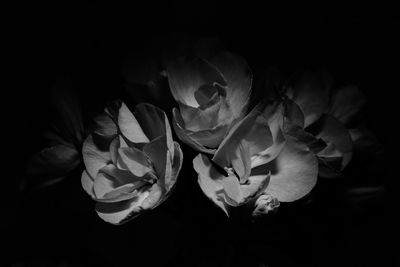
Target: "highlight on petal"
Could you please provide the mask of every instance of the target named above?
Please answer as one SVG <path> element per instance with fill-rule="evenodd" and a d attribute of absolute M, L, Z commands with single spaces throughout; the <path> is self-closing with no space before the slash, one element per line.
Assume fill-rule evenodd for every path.
<path fill-rule="evenodd" d="M 205 195 L 216 205 L 224 211 L 227 216 L 229 216 L 228 209 L 228 205 L 224 201 L 224 199 L 220 196 L 224 189 L 222 185 L 215 180 L 222 177 L 222 175 L 217 173 L 213 168 L 211 162 L 204 154 L 200 154 L 193 159 L 193 166 L 195 170 L 198 174 L 198 182 L 200 187 Z"/>
<path fill-rule="evenodd" d="M 321 115 L 327 111 L 329 102 L 329 93 L 330 87 L 324 82 L 323 77 L 321 77 L 311 73 L 305 73 L 300 80 L 294 87 L 289 89 L 287 93 L 288 97 L 294 101 L 298 105 L 302 111 L 304 115 L 305 122 L 304 123 L 305 127 L 306 127 L 316 121 Z"/>
<path fill-rule="evenodd" d="M 240 118 L 246 113 L 247 109 L 246 107 L 250 97 L 251 92 L 252 80 L 252 73 L 247 63 L 244 59 L 240 57 L 227 52 L 221 53 L 211 60 L 212 64 L 214 64 L 222 74 L 225 79 L 227 83 L 226 87 L 226 98 L 229 105 L 233 113 L 233 118 Z"/>
<path fill-rule="evenodd" d="M 83 188 L 93 199 L 96 198 L 93 188 L 94 184 L 94 179 L 91 177 L 90 176 L 86 170 L 85 169 L 82 173 L 81 178 L 81 184 Z"/>
<path fill-rule="evenodd" d="M 101 151 L 98 147 L 94 142 L 92 135 L 89 135 L 86 139 L 83 144 L 82 152 L 83 156 L 83 160 L 86 167 L 86 169 L 91 177 L 96 177 L 99 170 L 101 169 L 109 163 L 111 162 L 111 156 L 109 151 Z"/>
<path fill-rule="evenodd" d="M 219 147 L 212 160 L 222 168 L 229 167 L 233 167 L 243 183 L 249 175 L 251 170 L 250 163 L 250 158 L 260 152 L 265 150 L 273 144 L 272 135 L 266 118 L 273 108 L 265 102 L 263 102 L 258 105 L 241 121 L 232 128 Z"/>
<path fill-rule="evenodd" d="M 125 104 L 126 103 L 122 103 L 118 114 L 118 125 L 123 135 L 130 141 L 134 143 L 146 143 L 150 141 L 143 131 L 141 127 L 135 117 Z"/>
<path fill-rule="evenodd" d="M 119 202 L 107 203 L 97 202 L 95 207 L 96 211 L 100 218 L 109 223 L 118 225 L 126 222 L 133 218 L 140 213 L 143 209 L 141 205 L 145 198 L 147 198 L 149 194 L 148 190 L 139 192 L 137 196 L 127 200 Z"/>
<path fill-rule="evenodd" d="M 149 195 L 144 199 L 141 205 L 144 211 L 145 210 L 146 210 L 154 208 L 160 203 L 162 195 L 162 191 L 161 187 L 157 184 L 154 184 L 149 191 Z"/>
<path fill-rule="evenodd" d="M 205 60 L 199 59 L 190 60 L 182 58 L 170 63 L 167 67 L 168 79 L 171 92 L 175 100 L 191 107 L 199 107 L 200 105 L 195 97 L 195 93 L 202 85 L 213 85 L 217 83 L 223 86 L 227 84 L 220 72 L 213 66 Z"/>
<path fill-rule="evenodd" d="M 349 123 L 357 114 L 366 103 L 366 99 L 364 94 L 355 86 L 347 86 L 337 90 L 333 92 L 331 99 L 331 107 L 329 113 L 336 118 L 341 122 L 345 124 Z"/>
<path fill-rule="evenodd" d="M 132 174 L 136 175 L 134 176 L 142 177 L 151 172 L 153 172 L 152 166 L 147 157 L 143 152 L 133 147 L 128 147 L 126 148 L 119 148 L 119 157 L 120 155 L 122 161 Z"/>
<path fill-rule="evenodd" d="M 268 214 L 272 212 L 276 212 L 278 207 L 280 206 L 280 203 L 277 198 L 274 197 L 268 194 L 261 194 L 263 195 L 259 196 L 255 203 L 255 208 L 253 212 L 252 211 L 252 216 L 256 217 Z"/>
<path fill-rule="evenodd" d="M 175 149 L 173 160 L 172 158 L 172 163 L 171 170 L 170 174 L 165 176 L 165 182 L 164 180 L 165 187 L 167 194 L 170 193 L 171 190 L 174 186 L 176 182 L 183 163 L 183 153 L 181 149 L 179 144 L 176 142 L 174 142 L 174 151 Z M 167 161 L 167 165 L 168 167 L 168 163 Z"/>
<path fill-rule="evenodd" d="M 307 146 L 290 138 L 289 138 L 280 154 L 274 161 L 268 163 L 268 167 L 271 171 L 271 177 L 268 186 L 264 192 L 276 198 L 281 202 L 289 202 L 297 200 L 309 193 L 316 184 L 318 172 L 318 163 L 317 159 Z"/>
<path fill-rule="evenodd" d="M 142 103 L 135 106 L 135 117 L 139 123 L 141 128 L 149 140 L 152 140 L 160 136 L 166 135 L 166 130 L 169 125 L 168 120 L 165 114 L 162 110 L 158 108 L 153 105 L 146 103 Z"/>
<path fill-rule="evenodd" d="M 183 122 L 178 110 L 175 107 L 173 110 L 173 125 L 175 132 L 181 141 L 188 145 L 197 151 L 210 154 L 214 154 L 215 153 L 215 149 L 207 148 L 199 142 L 190 136 L 188 131 L 183 128 Z"/>

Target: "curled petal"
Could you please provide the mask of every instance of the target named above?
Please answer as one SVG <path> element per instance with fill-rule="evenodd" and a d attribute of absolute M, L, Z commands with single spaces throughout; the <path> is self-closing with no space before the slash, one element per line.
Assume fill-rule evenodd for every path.
<path fill-rule="evenodd" d="M 142 177 L 151 172 L 153 172 L 152 166 L 145 153 L 133 147 L 128 147 L 124 148 L 119 148 L 119 156 L 120 156 L 123 163 L 129 170 L 133 174 L 138 177 Z"/>
<path fill-rule="evenodd" d="M 109 223 L 118 225 L 126 222 L 133 218 L 140 213 L 143 209 L 141 205 L 145 198 L 147 198 L 149 194 L 148 190 L 137 193 L 137 196 L 125 201 L 109 203 L 102 203 L 100 202 L 96 203 L 96 211 L 100 218 Z"/>
<path fill-rule="evenodd" d="M 220 121 L 218 116 L 221 104 L 221 97 L 218 96 L 219 101 L 215 103 L 215 104 L 205 108 L 194 108 L 180 103 L 180 113 L 182 116 L 183 121 L 186 129 L 190 131 L 200 131 L 215 127 L 218 123 Z"/>
<path fill-rule="evenodd" d="M 223 176 L 217 173 L 213 168 L 211 163 L 209 159 L 203 154 L 199 154 L 193 161 L 193 166 L 195 170 L 198 174 L 198 182 L 200 187 L 205 195 L 216 205 L 224 211 L 227 216 L 229 216 L 228 210 L 228 206 L 225 202 L 223 198 L 220 196 L 224 189 L 222 185 L 216 181 Z"/>
<path fill-rule="evenodd" d="M 146 210 L 154 208 L 160 203 L 162 195 L 162 191 L 161 187 L 157 184 L 154 184 L 151 188 L 149 192 L 149 194 L 143 201 L 141 205 L 144 211 L 145 210 Z"/>
<path fill-rule="evenodd" d="M 175 130 L 175 132 L 181 141 L 185 143 L 197 151 L 210 154 L 214 154 L 215 153 L 215 149 L 207 148 L 198 141 L 190 136 L 188 131 L 183 128 L 183 122 L 178 110 L 175 107 L 173 110 L 173 126 Z"/>
<path fill-rule="evenodd" d="M 240 178 L 242 183 L 247 179 L 251 171 L 250 162 L 250 157 L 270 147 L 273 143 L 271 132 L 266 117 L 271 111 L 271 107 L 265 102 L 263 102 L 258 105 L 241 121 L 232 128 L 221 144 L 213 157 L 213 161 L 221 167 L 223 168 L 232 166 Z"/>
<path fill-rule="evenodd" d="M 99 135 L 106 137 L 113 138 L 118 133 L 118 129 L 116 124 L 110 116 L 109 114 L 105 113 L 103 113 L 95 118 L 95 128 L 94 132 Z"/>
<path fill-rule="evenodd" d="M 265 191 L 265 193 L 269 194 L 282 202 L 290 202 L 299 199 L 309 193 L 316 183 L 318 172 L 318 161 L 314 155 L 304 143 L 297 142 L 292 139 L 287 139 L 285 146 L 277 158 L 273 162 L 268 163 L 268 167 L 271 171 L 271 176 L 269 184 Z"/>
<path fill-rule="evenodd" d="M 168 79 L 171 91 L 172 94 L 175 100 L 188 106 L 194 107 L 198 107 L 200 106 L 195 97 L 195 93 L 202 85 L 213 85 L 217 83 L 221 85 L 227 85 L 222 75 L 216 68 L 206 61 L 201 59 L 190 60 L 184 59 L 180 59 L 172 62 L 167 66 Z"/>
<path fill-rule="evenodd" d="M 94 184 L 94 179 L 91 177 L 90 176 L 86 170 L 85 169 L 82 173 L 81 178 L 81 184 L 83 188 L 92 198 L 96 198 L 93 188 Z"/>
<path fill-rule="evenodd" d="M 238 56 L 231 54 L 227 52 L 223 52 L 218 55 L 211 61 L 218 69 L 221 72 L 227 83 L 226 87 L 226 98 L 234 118 L 241 118 L 246 113 L 247 109 L 247 105 L 250 96 L 252 83 L 252 75 L 251 71 L 249 67 L 244 59 Z"/>
<path fill-rule="evenodd" d="M 118 114 L 118 125 L 120 129 L 122 134 L 130 141 L 134 143 L 146 143 L 150 141 L 143 131 L 141 127 L 135 117 L 125 104 L 126 103 L 122 103 Z"/>
<path fill-rule="evenodd" d="M 252 214 L 252 216 L 256 216 L 254 217 L 265 215 L 272 212 L 276 212 L 278 207 L 280 206 L 278 199 L 270 195 L 266 194 L 263 194 L 256 200 L 255 204 L 255 208 Z"/>
<path fill-rule="evenodd" d="M 91 177 L 96 177 L 98 172 L 98 171 L 111 162 L 111 157 L 110 152 L 106 151 L 101 151 L 95 143 L 94 143 L 92 135 L 89 135 L 86 139 L 83 144 L 82 152 L 83 156 L 83 160 L 86 167 L 86 169 Z"/>
<path fill-rule="evenodd" d="M 172 158 L 171 171 L 166 172 L 165 178 L 164 181 L 165 186 L 165 190 L 168 195 L 175 184 L 182 166 L 183 158 L 183 153 L 178 143 L 174 141 L 174 148 L 175 152 L 174 153 L 174 157 Z M 171 164 L 167 161 L 167 168 L 169 171 L 169 164 Z M 166 158 L 169 159 L 169 157 Z"/>
<path fill-rule="evenodd" d="M 329 145 L 331 143 L 337 150 L 341 152 L 343 157 L 342 166 L 340 169 L 343 169 L 349 162 L 352 156 L 352 146 L 353 148 L 351 137 L 349 132 L 341 122 L 332 116 L 325 114 L 316 123 L 311 126 L 307 130 L 315 134 L 316 138 L 320 138 L 324 141 Z M 324 155 L 326 157 L 335 157 L 335 155 L 329 155 L 325 150 Z"/>

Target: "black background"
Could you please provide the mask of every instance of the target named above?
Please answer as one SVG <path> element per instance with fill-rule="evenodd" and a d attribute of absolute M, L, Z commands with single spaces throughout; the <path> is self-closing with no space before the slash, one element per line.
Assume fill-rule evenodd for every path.
<path fill-rule="evenodd" d="M 291 3 L 283 1 L 270 3 L 195 1 L 182 1 L 150 1 L 121 4 L 107 2 L 66 1 L 46 2 L 15 2 L 2 7 L 2 34 L 4 72 L 2 105 L 4 109 L 2 128 L 5 149 L 3 154 L 7 159 L 2 168 L 0 238 L 0 265 L 9 266 L 259 266 L 263 263 L 269 266 L 394 266 L 398 265 L 399 233 L 396 217 L 398 197 L 396 146 L 398 139 L 397 99 L 400 19 L 394 7 L 380 2 L 374 5 L 364 3 L 338 4 L 334 1 Z M 21 181 L 26 180 L 25 167 L 29 158 L 43 147 L 42 133 L 52 122 L 49 90 L 58 78 L 67 76 L 72 80 L 88 117 L 100 111 L 106 102 L 117 97 L 128 97 L 123 89 L 125 84 L 121 69 L 129 55 L 157 58 L 165 47 L 173 47 L 203 37 L 218 37 L 227 49 L 243 56 L 253 70 L 274 67 L 287 74 L 303 69 L 325 69 L 332 73 L 338 85 L 357 84 L 369 100 L 363 119 L 382 143 L 386 154 L 375 158 L 355 158 L 347 170 L 345 179 L 334 181 L 319 181 L 313 192 L 313 202 L 309 205 L 306 200 L 284 205 L 276 215 L 254 222 L 234 216 L 229 220 L 203 196 L 196 184 L 196 177 L 191 168 L 191 160 L 196 154 L 184 146 L 185 160 L 176 191 L 169 200 L 157 209 L 122 226 L 110 226 L 96 217 L 91 200 L 80 187 L 80 170 L 68 179 L 52 187 L 29 193 L 21 190 Z M 347 197 L 345 189 L 352 186 L 384 186 L 384 192 L 361 201 Z M 170 116 L 172 103 L 167 100 L 161 105 Z"/>

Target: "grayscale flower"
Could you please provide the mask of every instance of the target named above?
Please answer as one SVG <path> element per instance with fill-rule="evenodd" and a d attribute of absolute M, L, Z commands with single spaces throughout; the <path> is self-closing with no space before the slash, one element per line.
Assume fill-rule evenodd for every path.
<path fill-rule="evenodd" d="M 269 195 L 281 202 L 289 202 L 297 200 L 309 193 L 316 183 L 318 171 L 318 162 L 313 152 L 303 143 L 284 135 L 282 128 L 285 115 L 284 103 L 280 101 L 268 102 L 263 100 L 244 118 L 233 127 L 224 139 L 211 160 L 204 154 L 199 154 L 193 161 L 194 168 L 198 174 L 198 182 L 205 195 L 210 199 L 228 215 L 230 207 L 259 203 L 256 199 L 263 195 Z"/>
<path fill-rule="evenodd" d="M 226 52 L 220 54 L 209 60 L 198 58 L 192 60 L 181 58 L 171 62 L 167 67 L 167 72 L 171 93 L 179 105 L 179 109 L 173 108 L 173 126 L 179 138 L 194 149 L 198 151 L 213 154 L 231 127 L 246 114 L 248 101 L 251 93 L 252 77 L 251 71 L 244 59 Z"/>
<path fill-rule="evenodd" d="M 118 102 L 115 108 L 107 108 L 105 113 L 96 118 L 97 126 L 95 131 L 86 138 L 83 147 L 83 157 L 86 168 L 82 174 L 82 185 L 85 190 L 96 202 L 96 212 L 105 221 L 114 224 L 120 224 L 125 222 L 144 211 L 153 209 L 164 201 L 172 191 L 177 179 L 182 163 L 183 155 L 178 143 L 173 141 L 170 126 L 166 115 L 161 109 L 149 104 L 138 104 L 132 113 L 126 105 Z"/>

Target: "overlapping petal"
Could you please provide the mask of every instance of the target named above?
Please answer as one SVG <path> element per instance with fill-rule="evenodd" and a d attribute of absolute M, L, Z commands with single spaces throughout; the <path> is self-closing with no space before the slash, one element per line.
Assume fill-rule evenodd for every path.
<path fill-rule="evenodd" d="M 183 154 L 178 144 L 173 141 L 170 126 L 167 117 L 163 111 L 149 104 L 138 104 L 133 114 L 124 103 L 120 103 L 117 109 L 112 112 L 107 112 L 100 117 L 100 126 L 95 133 L 99 140 L 104 139 L 109 140 L 107 146 L 97 146 L 94 138 L 90 134 L 85 143 L 83 149 L 83 153 L 86 169 L 82 174 L 81 182 L 84 189 L 96 202 L 96 211 L 103 220 L 113 224 L 121 224 L 133 218 L 141 212 L 154 208 L 167 198 L 174 186 L 182 164 Z M 110 120 L 104 116 L 109 116 Z"/>

